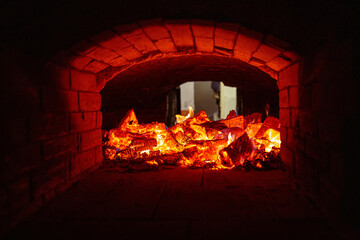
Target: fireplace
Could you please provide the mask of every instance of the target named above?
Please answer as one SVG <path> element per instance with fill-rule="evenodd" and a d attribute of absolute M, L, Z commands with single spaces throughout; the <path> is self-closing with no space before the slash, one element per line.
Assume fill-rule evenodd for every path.
<path fill-rule="evenodd" d="M 221 17 L 192 14 L 188 17 L 163 14 L 156 14 L 165 18 L 154 18 L 153 14 L 136 15 L 89 27 L 77 35 L 60 38 L 65 29 L 52 29 L 59 34 L 47 35 L 48 45 L 43 41 L 9 43 L 11 39 L 2 45 L 3 66 L 5 66 L 3 87 L 6 91 L 2 108 L 6 110 L 9 120 L 2 124 L 7 141 L 4 145 L 1 167 L 0 210 L 1 223 L 0 232 L 5 233 L 14 228 L 44 206 L 59 199 L 88 178 L 92 173 L 97 174 L 104 162 L 103 141 L 104 131 L 117 127 L 127 111 L 133 108 L 141 122 L 167 122 L 171 111 L 168 102 L 171 91 L 181 84 L 190 81 L 221 81 L 228 86 L 236 87 L 243 92 L 243 115 L 248 115 L 269 101 L 280 124 L 281 145 L 280 156 L 287 172 L 323 215 L 352 224 L 357 223 L 359 210 L 356 201 L 358 194 L 354 189 L 360 185 L 356 170 L 360 165 L 352 159 L 358 158 L 357 140 L 350 140 L 358 133 L 356 113 L 354 78 L 352 66 L 354 47 L 350 35 L 335 33 L 331 29 L 338 29 L 335 25 L 325 30 L 316 24 L 307 36 L 303 36 L 294 28 L 286 27 L 285 21 L 276 23 L 285 29 L 272 27 L 266 24 L 266 14 L 253 23 L 247 22 L 245 11 L 242 16 Z M 220 171 L 209 173 L 201 168 L 189 174 L 202 186 L 210 181 L 209 175 L 227 178 L 227 174 L 245 174 L 241 171 L 229 173 Z M 261 178 L 262 173 L 267 182 L 278 177 L 267 172 L 255 172 L 254 179 Z M 167 181 L 174 181 L 182 170 L 174 170 L 174 176 L 169 172 L 158 174 L 169 174 Z M 190 220 L 185 220 L 186 229 L 193 229 L 196 224 Z M 309 23 L 298 23 L 300 29 L 308 29 Z M 239 187 L 234 182 L 225 186 L 230 189 Z M 151 175 L 156 180 L 157 171 L 138 176 Z M 120 176 L 111 175 L 115 178 L 128 183 Z M 159 208 L 155 200 L 154 211 Z"/>

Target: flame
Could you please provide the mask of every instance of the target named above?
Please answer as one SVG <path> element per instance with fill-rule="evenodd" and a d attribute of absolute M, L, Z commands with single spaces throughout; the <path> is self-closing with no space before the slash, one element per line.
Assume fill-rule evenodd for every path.
<path fill-rule="evenodd" d="M 190 106 L 188 107 L 189 111 L 189 112 L 187 116 L 178 115 L 178 114 L 174 117 L 176 117 L 176 123 L 180 123 L 185 121 L 190 118 L 194 116 L 194 111 L 192 107 Z"/>
<path fill-rule="evenodd" d="M 104 149 L 106 159 L 113 161 L 124 161 L 138 163 L 143 163 L 149 166 L 156 166 L 168 164 L 192 167 L 207 167 L 211 169 L 231 169 L 237 166 L 243 167 L 249 164 L 255 168 L 263 168 L 261 162 L 267 159 L 266 154 L 279 152 L 281 142 L 279 129 L 280 124 L 278 119 L 269 117 L 263 123 L 259 122 L 259 114 L 253 114 L 245 117 L 236 115 L 233 111 L 226 119 L 218 121 L 210 121 L 207 117 L 206 113 L 202 111 L 195 115 L 193 109 L 189 106 L 189 114 L 186 116 L 176 115 L 177 124 L 168 129 L 163 123 L 157 123 L 141 124 L 139 123 L 133 110 L 130 110 L 121 121 L 118 128 L 110 130 L 107 134 L 107 140 L 104 144 L 105 150 Z"/>

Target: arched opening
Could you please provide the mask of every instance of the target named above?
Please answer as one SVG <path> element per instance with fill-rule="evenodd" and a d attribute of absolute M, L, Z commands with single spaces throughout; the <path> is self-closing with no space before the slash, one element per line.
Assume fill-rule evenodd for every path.
<path fill-rule="evenodd" d="M 190 55 L 171 58 L 157 59 L 135 65 L 122 72 L 108 82 L 101 92 L 102 99 L 103 129 L 108 129 L 117 127 L 120 121 L 127 111 L 133 108 L 137 114 L 138 120 L 144 123 L 156 121 L 159 122 L 165 122 L 168 115 L 167 97 L 170 91 L 177 87 L 184 82 L 199 81 L 207 81 L 224 82 L 225 85 L 235 87 L 241 92 L 243 100 L 243 109 L 241 114 L 249 115 L 254 112 L 261 112 L 267 102 L 272 106 L 272 115 L 278 117 L 279 108 L 278 99 L 278 91 L 276 80 L 254 67 L 245 63 L 240 60 L 222 56 L 200 55 Z M 210 98 L 214 98 L 209 86 L 210 94 Z M 195 108 L 195 113 L 203 110 Z M 180 114 L 179 110 L 176 114 Z"/>

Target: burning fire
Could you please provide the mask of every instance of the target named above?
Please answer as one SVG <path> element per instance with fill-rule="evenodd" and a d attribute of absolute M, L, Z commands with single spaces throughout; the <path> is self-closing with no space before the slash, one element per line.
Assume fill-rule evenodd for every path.
<path fill-rule="evenodd" d="M 106 140 L 104 144 L 105 157 L 110 162 L 116 162 L 123 166 L 147 166 L 151 167 L 168 166 L 186 166 L 194 168 L 206 167 L 213 169 L 231 169 L 235 167 L 261 169 L 266 169 L 279 167 L 280 137 L 280 121 L 273 117 L 268 117 L 261 123 L 261 113 L 254 113 L 248 116 L 239 116 L 232 110 L 225 120 L 210 121 L 203 110 L 194 116 L 194 110 L 190 107 L 188 116 L 176 115 L 177 124 L 170 128 L 166 127 L 164 123 L 139 124 L 134 111 L 130 110 L 122 120 L 117 128 L 106 132 Z"/>

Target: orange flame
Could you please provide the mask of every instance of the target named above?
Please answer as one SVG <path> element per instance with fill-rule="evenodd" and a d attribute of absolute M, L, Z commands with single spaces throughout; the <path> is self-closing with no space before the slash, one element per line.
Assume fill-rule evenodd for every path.
<path fill-rule="evenodd" d="M 218 121 L 210 121 L 207 117 L 205 112 L 203 111 L 194 116 L 194 110 L 189 106 L 189 114 L 186 116 L 176 115 L 177 120 L 177 124 L 170 128 L 166 128 L 165 124 L 161 123 L 139 124 L 133 109 L 129 111 L 119 124 L 119 128 L 110 130 L 107 135 L 108 140 L 104 143 L 105 149 L 105 157 L 109 160 L 124 160 L 132 162 L 142 162 L 149 165 L 157 166 L 160 164 L 172 164 L 193 167 L 208 167 L 212 169 L 230 169 L 236 166 L 243 166 L 247 162 L 253 164 L 255 168 L 262 168 L 261 160 L 255 162 L 254 158 L 264 160 L 267 153 L 273 152 L 278 153 L 281 144 L 279 128 L 280 124 L 278 119 L 269 117 L 263 123 L 259 122 L 258 114 L 254 114 L 245 117 L 241 116 L 237 116 L 235 112 L 231 112 L 226 119 Z"/>

